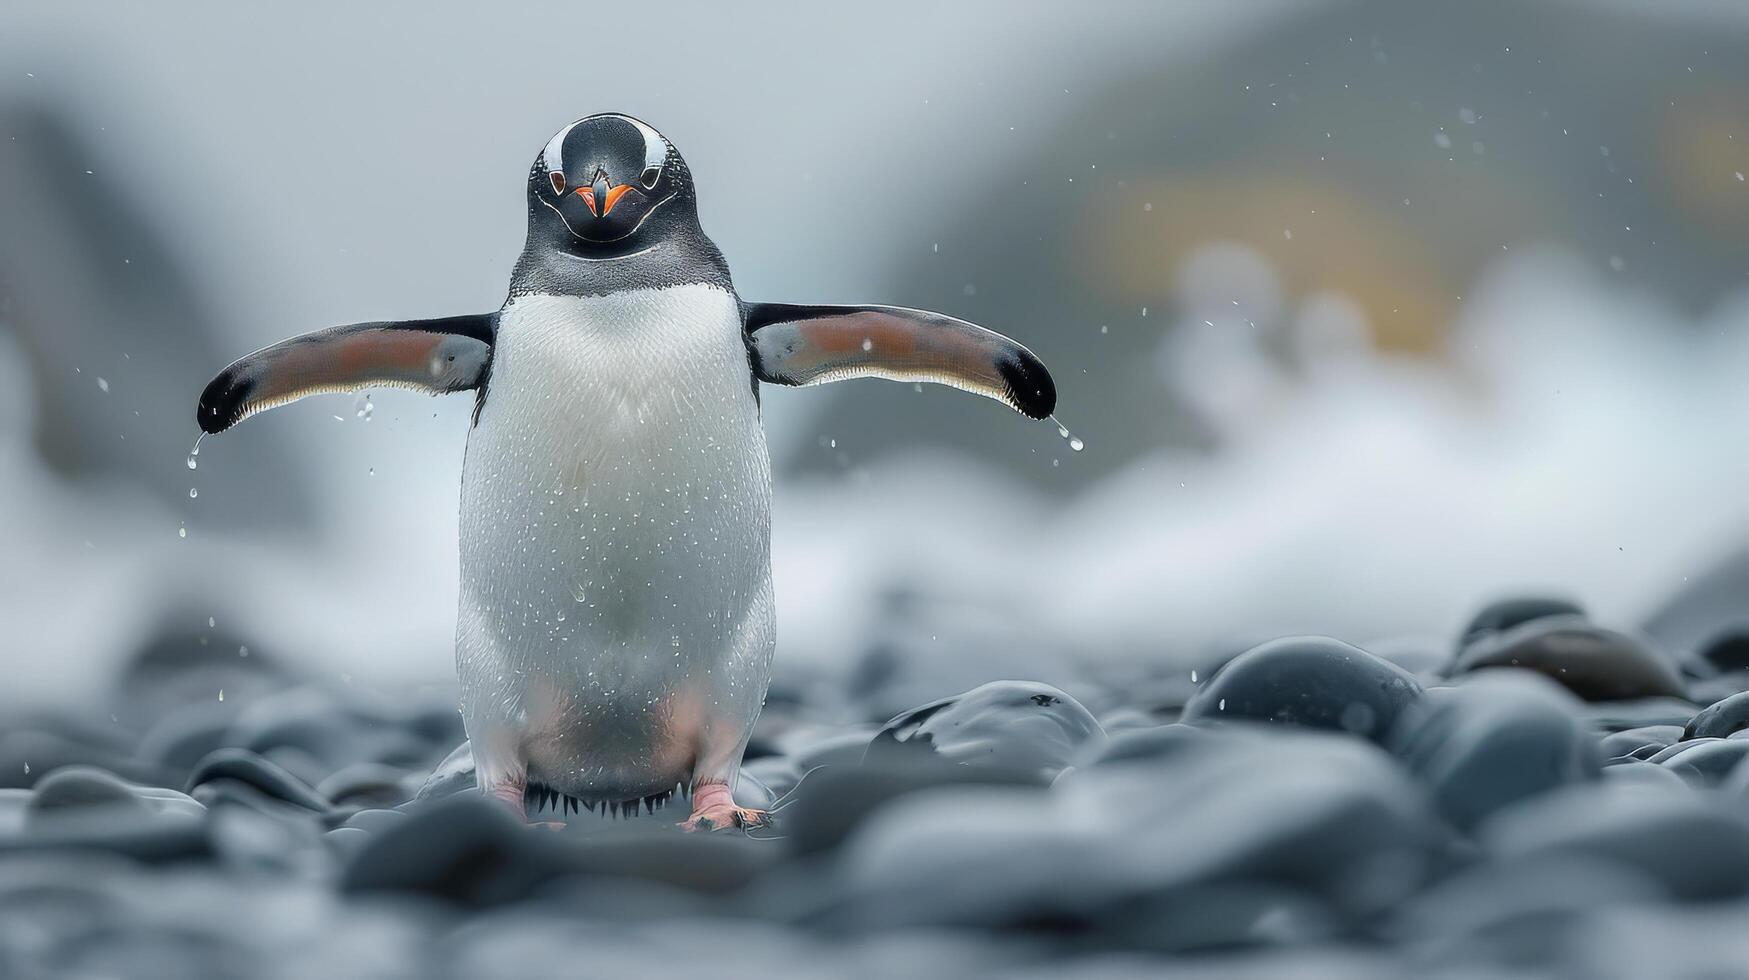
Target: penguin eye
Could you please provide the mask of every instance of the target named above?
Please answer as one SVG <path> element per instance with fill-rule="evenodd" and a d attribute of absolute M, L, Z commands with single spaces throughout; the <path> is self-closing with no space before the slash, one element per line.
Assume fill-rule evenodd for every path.
<path fill-rule="evenodd" d="M 661 175 L 661 166 L 650 166 L 645 169 L 640 178 L 640 183 L 646 190 L 654 188 Z"/>

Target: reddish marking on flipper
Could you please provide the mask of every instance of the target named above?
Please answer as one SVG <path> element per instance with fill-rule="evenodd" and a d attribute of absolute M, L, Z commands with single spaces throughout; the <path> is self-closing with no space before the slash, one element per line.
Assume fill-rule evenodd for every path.
<path fill-rule="evenodd" d="M 688 819 L 680 824 L 682 829 L 689 832 L 735 828 L 748 829 L 763 826 L 767 820 L 766 811 L 740 807 L 735 804 L 727 784 L 718 782 L 699 785 L 694 792 L 692 814 Z"/>

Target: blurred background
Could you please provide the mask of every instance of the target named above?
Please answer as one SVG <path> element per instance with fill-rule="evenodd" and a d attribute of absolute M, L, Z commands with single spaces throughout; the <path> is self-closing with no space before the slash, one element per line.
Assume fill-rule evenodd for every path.
<path fill-rule="evenodd" d="M 750 300 L 892 303 L 938 309 L 1016 336 L 1052 366 L 1077 452 L 1054 429 L 954 392 L 868 381 L 763 394 L 778 484 L 774 516 L 781 686 L 824 678 L 896 710 L 1003 675 L 1066 683 L 1058 666 L 1193 665 L 1264 636 L 1302 632 L 1439 647 L 1478 604 L 1503 593 L 1554 592 L 1679 650 L 1716 630 L 1749 587 L 1749 7 L 1731 0 L 1456 2 L 1187 2 L 660 5 L 613 15 L 580 5 L 297 4 L 273 15 L 223 4 L 15 3 L 0 9 L 0 616 L 0 708 L 77 702 L 140 650 L 179 644 L 285 661 L 348 684 L 452 685 L 458 483 L 471 402 L 390 391 L 309 399 L 193 448 L 195 394 L 220 366 L 266 343 L 332 323 L 495 310 L 522 242 L 524 172 L 549 135 L 574 117 L 608 109 L 640 115 L 676 141 L 697 175 L 702 220 Z M 905 687 L 926 661 L 929 690 Z"/>

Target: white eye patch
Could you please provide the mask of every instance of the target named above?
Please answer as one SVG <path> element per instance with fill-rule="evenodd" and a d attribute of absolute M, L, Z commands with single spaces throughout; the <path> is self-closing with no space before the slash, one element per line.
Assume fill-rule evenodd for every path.
<path fill-rule="evenodd" d="M 659 173 L 667 158 L 667 144 L 661 135 L 645 123 L 632 117 L 619 114 L 613 114 L 606 117 L 625 121 L 637 129 L 643 141 L 644 159 L 643 173 L 639 175 L 640 180 L 653 169 Z M 575 127 L 590 120 L 604 118 L 603 116 L 592 116 L 574 122 L 557 132 L 548 142 L 541 153 L 541 166 L 550 174 L 563 174 L 565 170 L 563 155 L 563 143 Z M 554 181 L 555 191 L 562 194 L 559 181 Z M 645 180 L 646 186 L 653 186 L 654 180 Z"/>

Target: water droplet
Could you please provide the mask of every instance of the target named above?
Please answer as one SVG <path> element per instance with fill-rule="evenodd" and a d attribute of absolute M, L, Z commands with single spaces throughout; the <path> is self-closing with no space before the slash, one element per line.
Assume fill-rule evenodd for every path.
<path fill-rule="evenodd" d="M 1223 711 L 1225 710 L 1226 699 L 1223 698 L 1218 701 L 1218 710 Z"/>
<path fill-rule="evenodd" d="M 223 703 L 224 699 L 224 692 L 222 688 L 218 692 L 218 701 Z"/>
<path fill-rule="evenodd" d="M 861 343 L 862 350 L 866 352 L 871 351 L 873 346 L 872 339 L 867 337 L 864 337 Z"/>
<path fill-rule="evenodd" d="M 216 627 L 216 618 L 212 616 L 209 616 L 208 623 L 209 628 L 213 628 Z"/>
<path fill-rule="evenodd" d="M 29 763 L 25 763 L 23 769 L 24 769 L 24 773 L 28 775 L 31 771 Z"/>
<path fill-rule="evenodd" d="M 1077 453 L 1085 449 L 1085 443 L 1079 437 L 1073 436 L 1067 427 L 1053 415 L 1048 418 L 1057 427 L 1058 435 L 1069 442 L 1070 448 Z"/>
<path fill-rule="evenodd" d="M 179 538 L 187 538 L 186 526 L 179 527 L 178 533 Z"/>
<path fill-rule="evenodd" d="M 191 487 L 189 491 L 189 498 L 194 499 L 198 497 L 198 488 Z"/>
<path fill-rule="evenodd" d="M 1198 671 L 1193 667 L 1190 672 L 1190 679 L 1193 684 L 1198 682 Z"/>
<path fill-rule="evenodd" d="M 374 405 L 368 393 L 364 393 L 355 403 L 355 416 L 368 422 L 371 418 L 374 411 Z"/>
<path fill-rule="evenodd" d="M 100 391 L 107 393 L 109 390 L 109 384 L 105 378 L 99 376 L 96 380 Z"/>

